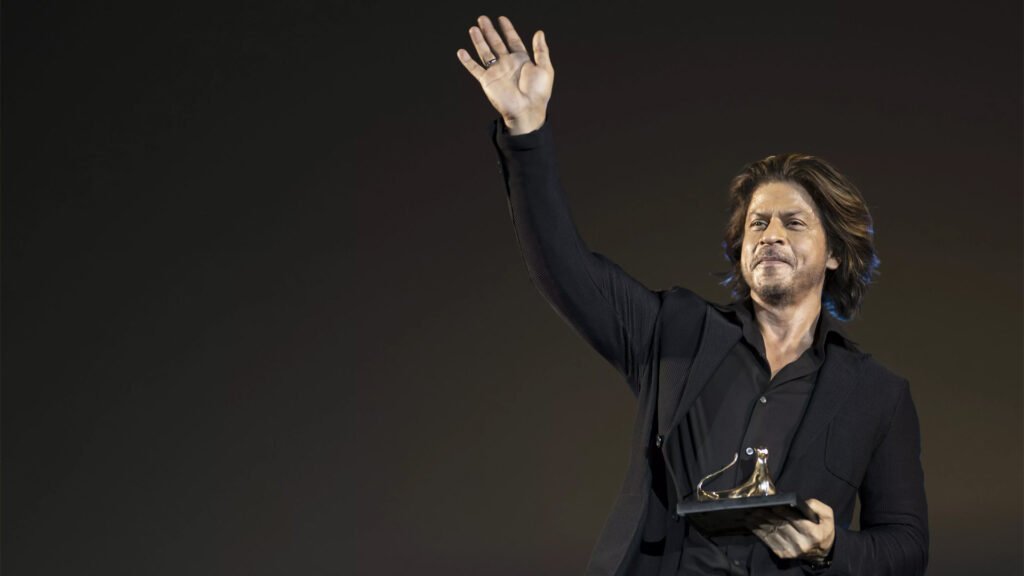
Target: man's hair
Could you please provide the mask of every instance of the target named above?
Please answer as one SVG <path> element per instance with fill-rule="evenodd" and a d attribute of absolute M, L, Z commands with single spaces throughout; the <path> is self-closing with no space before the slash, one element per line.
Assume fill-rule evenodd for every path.
<path fill-rule="evenodd" d="M 747 212 L 754 192 L 761 185 L 772 182 L 786 182 L 799 184 L 808 192 L 820 213 L 826 235 L 827 248 L 839 262 L 837 270 L 827 270 L 822 295 L 823 306 L 837 318 L 844 321 L 853 317 L 858 310 L 880 262 L 874 249 L 872 220 L 862 195 L 850 181 L 824 160 L 808 155 L 792 153 L 771 156 L 748 165 L 732 180 L 729 190 L 731 213 L 722 247 L 732 267 L 722 284 L 730 289 L 734 298 L 747 298 L 751 291 L 743 277 L 740 260 Z"/>

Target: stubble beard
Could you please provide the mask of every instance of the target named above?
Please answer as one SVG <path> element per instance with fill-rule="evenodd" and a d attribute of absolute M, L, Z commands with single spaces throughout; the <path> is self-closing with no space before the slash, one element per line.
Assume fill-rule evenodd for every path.
<path fill-rule="evenodd" d="M 774 282 L 751 289 L 765 305 L 773 307 L 785 307 L 795 302 L 795 291 L 790 283 L 784 283 Z"/>
<path fill-rule="evenodd" d="M 787 307 L 797 302 L 800 297 L 812 290 L 820 291 L 824 281 L 825 271 L 823 270 L 819 273 L 799 274 L 788 279 L 773 278 L 763 282 L 759 285 L 748 281 L 748 285 L 752 293 L 757 295 L 764 305 L 772 307 Z"/>

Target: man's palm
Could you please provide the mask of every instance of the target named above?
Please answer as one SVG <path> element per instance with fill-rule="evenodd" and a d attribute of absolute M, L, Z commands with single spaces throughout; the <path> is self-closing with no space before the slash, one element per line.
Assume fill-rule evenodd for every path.
<path fill-rule="evenodd" d="M 533 103 L 545 101 L 550 96 L 552 85 L 552 75 L 546 70 L 534 64 L 526 52 L 513 52 L 502 57 L 488 69 L 480 80 L 482 88 L 494 107 L 500 112 L 505 111 L 510 112 L 505 116 L 517 116 L 516 112 L 529 108 Z"/>
<path fill-rule="evenodd" d="M 537 31 L 533 37 L 533 46 L 536 62 L 532 61 L 522 41 L 507 18 L 499 16 L 499 21 L 508 43 L 508 48 L 487 17 L 481 15 L 479 19 L 480 27 L 471 27 L 469 33 L 482 62 L 497 60 L 486 68 L 473 61 L 468 52 L 460 49 L 457 53 L 458 58 L 467 69 L 480 83 L 491 104 L 507 121 L 511 119 L 543 119 L 552 90 L 554 73 L 543 32 Z"/>

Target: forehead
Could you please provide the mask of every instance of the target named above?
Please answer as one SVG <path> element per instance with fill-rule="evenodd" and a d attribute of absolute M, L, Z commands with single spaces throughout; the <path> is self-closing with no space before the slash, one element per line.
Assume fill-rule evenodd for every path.
<path fill-rule="evenodd" d="M 753 193 L 748 207 L 747 214 L 760 213 L 781 213 L 806 212 L 818 216 L 818 209 L 810 195 L 800 184 L 793 182 L 769 182 L 759 186 Z"/>

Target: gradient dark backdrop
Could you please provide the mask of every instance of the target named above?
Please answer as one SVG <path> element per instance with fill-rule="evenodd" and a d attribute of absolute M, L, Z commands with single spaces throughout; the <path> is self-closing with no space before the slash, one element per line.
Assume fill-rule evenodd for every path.
<path fill-rule="evenodd" d="M 518 251 L 488 130 L 495 113 L 455 56 L 477 14 L 508 15 L 526 38 L 544 28 L 557 73 L 549 111 L 566 188 L 583 238 L 654 289 L 684 285 L 715 301 L 728 298 L 709 273 L 725 271 L 720 245 L 727 181 L 747 162 L 781 151 L 805 151 L 831 160 L 863 190 L 875 218 L 882 274 L 849 332 L 867 351 L 910 380 L 921 420 L 932 534 L 931 575 L 1015 574 L 1022 568 L 1022 82 L 1021 4 L 1013 1 L 957 6 L 756 2 L 556 6 L 539 3 L 167 3 L 19 2 L 3 5 L 3 568 L 5 574 L 580 574 L 625 472 L 634 402 L 615 372 L 559 319 L 532 287 Z"/>

